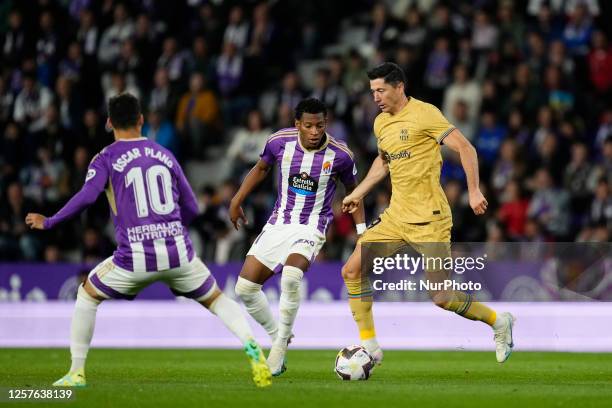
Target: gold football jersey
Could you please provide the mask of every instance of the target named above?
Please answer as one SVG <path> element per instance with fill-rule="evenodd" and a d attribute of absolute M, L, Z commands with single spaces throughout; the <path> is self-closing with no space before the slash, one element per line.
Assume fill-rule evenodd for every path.
<path fill-rule="evenodd" d="M 393 115 L 383 112 L 376 117 L 374 124 L 374 131 L 379 149 L 385 156 L 389 166 L 392 188 L 391 202 L 385 213 L 396 221 L 408 223 L 424 223 L 451 216 L 449 204 L 440 183 L 442 160 L 440 149 L 441 141 L 455 129 L 436 107 L 411 97 L 406 106 L 399 112 Z"/>

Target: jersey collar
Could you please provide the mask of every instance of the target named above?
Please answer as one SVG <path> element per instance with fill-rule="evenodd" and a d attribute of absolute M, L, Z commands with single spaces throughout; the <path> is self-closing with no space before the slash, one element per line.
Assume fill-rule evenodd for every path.
<path fill-rule="evenodd" d="M 298 130 L 297 140 L 300 147 L 304 152 L 317 152 L 325 149 L 328 145 L 330 140 L 330 136 L 326 131 L 325 133 L 325 141 L 322 146 L 317 149 L 308 149 L 303 146 L 301 142 L 300 136 Z"/>

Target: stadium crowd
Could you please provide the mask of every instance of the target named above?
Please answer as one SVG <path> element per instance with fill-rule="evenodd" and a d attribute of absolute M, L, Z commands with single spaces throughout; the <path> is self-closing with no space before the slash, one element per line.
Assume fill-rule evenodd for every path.
<path fill-rule="evenodd" d="M 227 206 L 246 171 L 254 164 L 270 132 L 293 125 L 292 110 L 302 97 L 317 96 L 329 106 L 329 133 L 349 144 L 356 156 L 363 177 L 377 151 L 371 125 L 379 112 L 370 95 L 365 69 L 390 59 L 405 69 L 408 95 L 433 103 L 474 145 L 479 153 L 482 189 L 490 204 L 486 217 L 474 217 L 467 202 L 465 178 L 458 157 L 445 150 L 442 182 L 453 211 L 455 241 L 609 241 L 612 228 L 612 62 L 610 6 L 596 0 L 452 1 L 418 0 L 381 1 L 229 1 L 4 0 L 0 7 L 0 260 L 28 260 L 98 262 L 114 250 L 106 200 L 103 196 L 77 220 L 44 234 L 28 232 L 23 219 L 30 210 L 52 215 L 81 187 L 91 157 L 114 139 L 105 129 L 105 99 L 124 90 L 140 97 L 146 121 L 143 134 L 170 149 L 182 162 L 231 163 L 225 182 L 209 184 L 206 174 L 190 174 L 202 211 L 191 230 L 204 260 L 221 263 L 241 259 L 266 220 L 277 196 L 273 177 L 250 198 L 245 209 L 251 221 L 245 230 L 234 231 L 227 216 Z M 345 259 L 356 241 L 352 220 L 336 204 L 333 211 L 337 214 L 321 259 Z M 371 221 L 388 205 L 391 190 L 387 184 L 366 199 L 367 219 Z"/>

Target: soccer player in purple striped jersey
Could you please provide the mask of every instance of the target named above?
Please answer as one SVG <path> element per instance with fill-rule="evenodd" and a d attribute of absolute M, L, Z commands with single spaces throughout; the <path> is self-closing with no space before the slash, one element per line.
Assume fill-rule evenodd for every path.
<path fill-rule="evenodd" d="M 263 181 L 271 167 L 275 165 L 279 168 L 278 190 L 279 194 L 270 218 L 248 253 L 236 285 L 236 294 L 241 298 L 252 317 L 265 328 L 272 340 L 272 347 L 268 356 L 268 364 L 273 375 L 279 375 L 286 370 L 285 356 L 300 301 L 299 290 L 301 279 L 325 242 L 325 234 L 332 218 L 332 202 L 338 180 L 342 182 L 349 193 L 356 187 L 356 169 L 352 153 L 343 142 L 338 141 L 325 132 L 327 113 L 325 105 L 316 98 L 301 100 L 295 109 L 295 127 L 281 130 L 270 136 L 261 155 L 260 159 L 246 177 L 231 203 L 229 213 L 232 222 L 237 229 L 240 222 L 247 223 L 241 204 L 250 192 Z M 274 274 L 281 271 L 281 294 L 279 304 L 279 323 L 274 320 L 261 286 Z M 365 231 L 365 217 L 362 209 L 352 214 L 359 234 Z"/>
<path fill-rule="evenodd" d="M 271 385 L 270 372 L 261 349 L 254 340 L 251 330 L 238 304 L 221 292 L 209 270 L 195 254 L 186 228 L 198 213 L 196 198 L 177 160 L 167 149 L 141 136 L 143 120 L 138 99 L 125 92 L 108 100 L 108 126 L 113 129 L 116 141 L 102 150 L 90 163 L 83 188 L 57 213 L 49 219 L 40 214 L 27 214 L 26 223 L 33 229 L 49 229 L 79 213 L 94 202 L 103 190 L 107 194 L 118 245 L 114 254 L 91 271 L 84 285 L 79 286 L 71 328 L 71 347 L 72 364 L 69 373 L 52 385 L 59 386 L 86 386 L 84 367 L 93 333 L 98 305 L 104 300 L 111 298 L 132 300 L 143 288 L 156 281 L 164 281 L 175 294 L 194 299 L 220 318 L 223 322 L 242 342 L 252 367 L 254 380 L 257 386 Z"/>

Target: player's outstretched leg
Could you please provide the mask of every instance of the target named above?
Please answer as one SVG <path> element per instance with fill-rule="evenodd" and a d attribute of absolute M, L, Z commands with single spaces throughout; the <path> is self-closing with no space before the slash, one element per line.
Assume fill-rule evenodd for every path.
<path fill-rule="evenodd" d="M 220 292 L 216 285 L 210 295 L 205 295 L 203 299 L 197 300 L 206 307 L 221 320 L 230 331 L 239 338 L 244 346 L 244 350 L 250 362 L 252 370 L 253 380 L 258 387 L 265 387 L 271 385 L 271 375 L 263 352 L 258 344 L 254 339 L 251 329 L 246 320 L 240 307 L 236 302 Z"/>
<path fill-rule="evenodd" d="M 281 293 L 279 303 L 279 329 L 277 338 L 274 342 L 268 356 L 268 364 L 273 375 L 277 376 L 286 371 L 286 354 L 289 343 L 292 337 L 292 330 L 296 315 L 299 308 L 300 300 L 300 293 L 299 291 L 304 272 L 309 266 L 309 261 L 303 256 L 299 254 L 292 254 L 288 257 L 282 272 L 281 283 Z"/>
<path fill-rule="evenodd" d="M 71 325 L 71 337 L 70 346 L 72 361 L 71 367 L 68 373 L 63 377 L 53 383 L 53 386 L 68 387 L 84 387 L 86 384 L 85 371 L 85 363 L 94 330 L 97 310 L 98 306 L 103 299 L 97 295 L 89 282 L 86 282 L 87 289 L 81 285 L 78 287 L 77 297 Z"/>
<path fill-rule="evenodd" d="M 381 365 L 383 358 L 383 352 L 377 341 L 372 311 L 373 298 L 371 286 L 368 277 L 361 274 L 361 247 L 358 243 L 353 253 L 342 268 L 342 275 L 348 292 L 349 304 L 353 317 L 358 327 L 360 339 L 362 344 L 375 360 L 376 364 Z"/>
<path fill-rule="evenodd" d="M 494 332 L 494 339 L 496 347 L 496 358 L 499 363 L 505 362 L 511 354 L 514 345 L 513 340 L 512 333 L 515 317 L 507 312 L 498 314 L 486 305 L 473 299 L 473 295 L 457 291 L 438 291 L 430 294 L 435 304 L 443 309 L 455 312 L 457 314 L 470 320 L 474 320 L 481 321 L 491 326 Z"/>
<path fill-rule="evenodd" d="M 251 317 L 261 325 L 266 331 L 270 337 L 272 342 L 276 339 L 278 331 L 278 325 L 272 314 L 268 301 L 262 290 L 263 283 L 272 276 L 273 272 L 257 260 L 254 256 L 250 255 L 246 259 L 235 287 L 235 293 L 242 301 Z"/>

